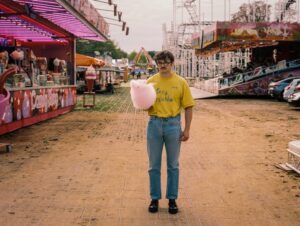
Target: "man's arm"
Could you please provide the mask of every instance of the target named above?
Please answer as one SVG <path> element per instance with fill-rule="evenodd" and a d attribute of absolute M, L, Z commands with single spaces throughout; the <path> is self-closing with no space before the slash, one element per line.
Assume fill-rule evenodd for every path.
<path fill-rule="evenodd" d="M 187 141 L 189 138 L 189 134 L 192 118 L 192 113 L 193 115 L 192 108 L 193 107 L 188 107 L 186 108 L 185 109 L 185 127 L 181 136 L 181 141 Z"/>

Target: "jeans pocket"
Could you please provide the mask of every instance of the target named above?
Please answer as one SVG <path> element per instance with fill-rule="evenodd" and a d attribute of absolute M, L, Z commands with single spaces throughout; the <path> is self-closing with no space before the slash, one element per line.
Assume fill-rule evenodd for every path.
<path fill-rule="evenodd" d="M 181 126 L 181 122 L 180 119 L 174 118 L 176 119 L 172 119 L 167 123 L 171 126 Z"/>

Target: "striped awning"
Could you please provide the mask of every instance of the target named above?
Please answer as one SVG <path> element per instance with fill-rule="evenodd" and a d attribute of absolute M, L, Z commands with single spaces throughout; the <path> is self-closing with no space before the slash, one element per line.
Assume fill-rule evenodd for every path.
<path fill-rule="evenodd" d="M 94 66 L 101 67 L 105 65 L 105 62 L 102 60 L 98 59 L 88 56 L 80 54 L 77 53 L 76 56 L 76 66 L 88 66 L 92 65 Z"/>
<path fill-rule="evenodd" d="M 85 0 L 85 5 L 76 4 L 84 0 L 78 0 L 74 1 L 70 0 L 7 0 L 0 2 L 0 36 L 9 37 L 13 37 L 18 40 L 25 41 L 31 40 L 32 41 L 63 41 L 68 38 L 73 37 L 98 41 L 103 41 L 107 40 L 108 26 L 104 19 L 90 3 Z"/>

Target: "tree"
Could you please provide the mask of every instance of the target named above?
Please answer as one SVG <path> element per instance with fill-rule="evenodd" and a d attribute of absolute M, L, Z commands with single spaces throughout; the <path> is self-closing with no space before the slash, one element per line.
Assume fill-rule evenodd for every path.
<path fill-rule="evenodd" d="M 129 61 L 133 61 L 137 54 L 137 52 L 136 51 L 132 51 L 128 56 Z"/>
<path fill-rule="evenodd" d="M 254 2 L 249 4 L 245 3 L 240 6 L 239 11 L 233 14 L 232 17 L 232 22 L 266 22 L 270 21 L 271 8 L 271 4 L 267 4 L 263 1 L 256 1 Z"/>
<path fill-rule="evenodd" d="M 141 55 L 139 59 L 138 58 L 138 62 L 137 63 L 136 61 L 137 65 L 144 66 L 142 65 L 147 65 L 148 63 L 148 61 L 145 55 Z"/>
<path fill-rule="evenodd" d="M 297 8 L 296 10 L 297 5 L 295 4 L 296 2 L 296 0 L 290 0 L 286 1 L 278 0 L 275 5 L 275 15 L 276 21 L 289 21 L 287 22 L 297 21 L 296 14 L 297 16 Z"/>
<path fill-rule="evenodd" d="M 154 57 L 156 53 L 156 51 L 150 51 L 148 52 L 151 57 L 154 58 Z"/>
<path fill-rule="evenodd" d="M 79 39 L 76 44 L 76 52 L 82 54 L 94 57 L 96 51 L 100 52 L 101 55 L 104 55 L 104 53 L 110 53 L 113 59 L 127 58 L 127 53 L 122 50 L 118 47 L 116 45 L 113 41 L 109 40 L 105 42 L 101 42 L 86 40 Z"/>

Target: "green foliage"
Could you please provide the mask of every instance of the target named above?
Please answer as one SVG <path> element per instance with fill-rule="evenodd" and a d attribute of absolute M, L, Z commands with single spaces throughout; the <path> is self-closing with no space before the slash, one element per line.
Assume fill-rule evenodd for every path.
<path fill-rule="evenodd" d="M 132 52 L 128 55 L 128 57 L 129 61 L 133 61 L 135 57 L 137 54 L 137 53 L 138 52 L 134 51 Z"/>
<path fill-rule="evenodd" d="M 113 112 L 126 113 L 124 112 L 130 113 L 130 112 L 134 114 L 135 110 L 131 101 L 130 94 L 130 88 L 128 87 L 121 87 L 115 89 L 115 93 L 113 94 L 106 93 L 101 94 L 97 94 L 95 97 L 96 99 L 94 108 L 87 108 L 83 107 L 83 96 L 81 95 L 77 95 L 77 101 L 75 111 L 101 112 Z M 86 98 L 87 103 L 91 103 L 92 99 L 90 98 Z"/>
<path fill-rule="evenodd" d="M 94 57 L 94 51 L 99 51 L 102 56 L 105 53 L 109 52 L 113 59 L 127 58 L 127 53 L 120 49 L 113 41 L 109 40 L 105 42 L 101 42 L 86 40 L 78 39 L 76 43 L 76 52 L 82 54 Z"/>
<path fill-rule="evenodd" d="M 137 63 L 136 61 L 137 65 L 146 65 L 148 62 L 147 57 L 146 59 L 145 55 L 141 55 L 140 59 L 139 59 Z"/>
<path fill-rule="evenodd" d="M 156 51 L 150 51 L 148 52 L 151 57 L 154 58 L 154 57 L 156 53 Z"/>
<path fill-rule="evenodd" d="M 143 55 L 142 55 L 138 63 L 138 65 L 141 64 L 139 65 L 144 65 L 148 63 L 146 57 Z M 128 56 L 129 61 L 133 61 L 136 56 L 138 53 L 136 51 L 132 51 Z M 155 56 L 156 52 L 157 51 L 150 51 L 148 52 L 151 57 L 153 58 Z"/>

